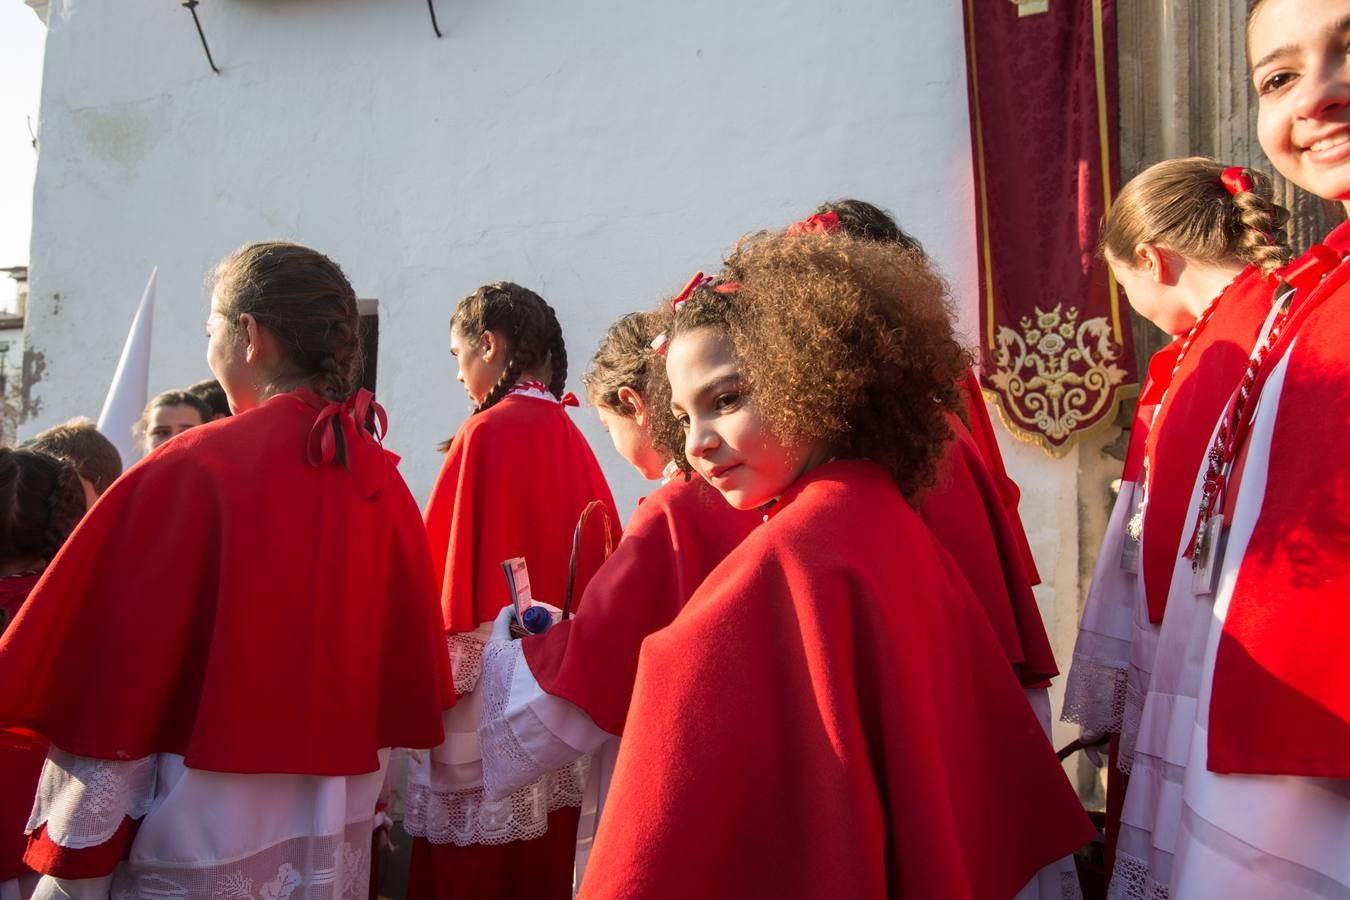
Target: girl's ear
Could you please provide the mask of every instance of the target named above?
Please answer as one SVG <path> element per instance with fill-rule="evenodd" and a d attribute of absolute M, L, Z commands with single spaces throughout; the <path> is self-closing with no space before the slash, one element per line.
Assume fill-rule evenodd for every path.
<path fill-rule="evenodd" d="M 481 355 L 484 362 L 489 363 L 493 362 L 500 351 L 500 342 L 494 332 L 490 331 L 485 331 L 477 342 L 476 351 Z"/>
<path fill-rule="evenodd" d="M 255 318 L 251 314 L 245 313 L 239 316 L 238 324 L 245 339 L 245 361 L 249 363 L 257 362 L 262 352 L 262 332 Z"/>
<path fill-rule="evenodd" d="M 1160 285 L 1175 286 L 1184 266 L 1182 259 L 1172 251 L 1164 247 L 1151 243 L 1139 243 L 1135 249 L 1136 265 L 1142 268 L 1151 280 Z"/>
<path fill-rule="evenodd" d="M 648 418 L 648 409 L 640 393 L 628 386 L 619 388 L 618 397 L 621 406 L 632 411 L 632 418 L 639 427 L 646 427 Z"/>

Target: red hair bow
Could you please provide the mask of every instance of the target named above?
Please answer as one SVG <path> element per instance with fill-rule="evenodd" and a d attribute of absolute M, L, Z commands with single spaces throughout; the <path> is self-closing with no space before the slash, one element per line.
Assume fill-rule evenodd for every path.
<path fill-rule="evenodd" d="M 694 290 L 700 286 L 711 283 L 713 279 L 709 277 L 705 276 L 703 272 L 699 271 L 690 279 L 679 293 L 672 301 L 672 311 L 677 312 L 682 304 L 686 302 Z"/>
<path fill-rule="evenodd" d="M 1224 169 L 1221 175 L 1221 181 L 1228 192 L 1234 196 L 1238 194 L 1252 191 L 1254 187 L 1253 181 L 1244 168 L 1239 166 L 1232 166 Z"/>
<path fill-rule="evenodd" d="M 807 233 L 832 233 L 840 230 L 841 226 L 839 217 L 834 211 L 821 214 L 815 214 L 790 226 L 787 230 L 787 234 L 792 235 Z"/>
<path fill-rule="evenodd" d="M 336 454 L 336 439 L 329 420 L 336 420 L 342 431 L 349 461 L 353 450 L 359 440 L 378 447 L 387 429 L 387 416 L 382 406 L 375 402 L 371 392 L 363 388 L 342 402 L 329 402 L 318 414 L 311 429 L 307 446 L 307 461 L 315 467 L 335 460 Z M 374 427 L 374 432 L 367 428 L 368 424 Z"/>

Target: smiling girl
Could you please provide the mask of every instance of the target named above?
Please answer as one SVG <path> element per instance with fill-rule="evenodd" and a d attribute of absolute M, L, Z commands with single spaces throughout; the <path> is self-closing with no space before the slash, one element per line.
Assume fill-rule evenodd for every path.
<path fill-rule="evenodd" d="M 678 456 L 740 509 L 769 509 L 767 521 L 713 571 L 671 625 L 645 641 L 612 793 L 583 892 L 584 897 L 857 897 L 1012 896 L 1041 867 L 1091 838 L 1091 829 L 966 583 L 910 506 L 931 483 L 950 433 L 945 414 L 961 402 L 956 381 L 970 361 L 954 339 L 943 287 L 924 260 L 903 250 L 834 234 L 752 238 L 730 258 L 723 282 L 698 288 L 676 315 L 666 355 L 673 412 L 684 428 Z"/>
<path fill-rule="evenodd" d="M 446 446 L 447 455 L 424 516 L 440 593 L 445 633 L 460 703 L 445 718 L 446 742 L 411 765 L 405 827 L 414 837 L 408 897 L 570 898 L 579 809 L 586 764 L 584 759 L 534 780 L 503 799 L 484 798 L 478 728 L 483 702 L 478 686 L 483 648 L 499 611 L 510 602 L 500 562 L 521 555 L 527 560 L 533 597 L 561 607 L 566 590 L 573 531 L 583 510 L 594 499 L 607 506 L 611 523 L 619 522 L 610 491 L 591 449 L 566 412 L 567 355 L 560 326 L 552 309 L 537 293 L 505 281 L 481 287 L 458 303 L 451 320 L 450 348 L 475 411 Z M 583 554 L 577 565 L 576 589 L 578 598 L 600 560 L 594 552 Z"/>
<path fill-rule="evenodd" d="M 1350 659 L 1345 652 L 1350 630 L 1350 464 L 1344 449 L 1350 442 L 1350 226 L 1344 223 L 1280 274 L 1291 290 L 1282 290 L 1232 399 L 1219 417 L 1200 478 L 1194 515 L 1200 519 L 1177 566 L 1192 576 L 1191 604 L 1198 606 L 1198 696 L 1192 707 L 1172 707 L 1193 722 L 1188 741 L 1172 748 L 1169 764 L 1180 768 L 1181 810 L 1162 827 L 1175 832 L 1176 853 L 1166 889 L 1172 897 L 1204 896 L 1305 898 L 1350 896 Z M 1350 8 L 1348 0 L 1257 0 L 1248 22 L 1248 54 L 1258 99 L 1258 137 L 1268 157 L 1285 178 L 1326 199 L 1350 204 Z"/>

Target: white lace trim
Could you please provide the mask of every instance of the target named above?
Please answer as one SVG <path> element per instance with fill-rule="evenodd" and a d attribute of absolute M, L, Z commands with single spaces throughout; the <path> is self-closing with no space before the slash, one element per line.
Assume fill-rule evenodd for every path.
<path fill-rule="evenodd" d="M 1109 666 L 1102 663 L 1075 656 L 1066 681 L 1061 720 L 1081 725 L 1085 733 L 1097 735 L 1120 732 L 1126 708 L 1128 669 Z"/>
<path fill-rule="evenodd" d="M 481 786 L 463 790 L 436 787 L 418 778 L 410 779 L 404 826 L 409 835 L 425 837 L 431 844 L 454 844 L 458 846 L 481 844 L 494 845 L 537 838 L 547 833 L 548 815 L 559 809 L 581 806 L 585 781 L 590 765 L 589 757 L 582 757 L 570 766 L 546 776 L 499 801 L 487 800 Z M 432 762 L 430 767 L 433 782 L 438 764 Z"/>
<path fill-rule="evenodd" d="M 524 655 L 518 641 L 492 640 L 485 647 L 483 668 L 487 676 L 482 679 L 483 701 L 482 726 L 479 733 L 481 750 L 484 759 L 483 774 L 485 797 L 501 797 L 508 793 L 510 785 L 527 784 L 540 777 L 541 771 L 547 771 L 525 748 L 504 718 L 518 661 Z"/>
<path fill-rule="evenodd" d="M 53 841 L 65 847 L 81 849 L 100 845 L 108 841 L 126 817 L 137 819 L 144 817 L 153 805 L 156 787 L 157 757 L 153 755 L 129 761 L 98 760 L 73 755 L 52 746 L 43 767 L 36 794 L 34 808 L 26 828 L 29 833 L 44 825 Z"/>
<path fill-rule="evenodd" d="M 1148 864 L 1136 857 L 1117 851 L 1112 878 L 1108 892 L 1108 900 L 1170 900 L 1168 885 L 1158 884 L 1150 875 Z"/>
<path fill-rule="evenodd" d="M 1079 878 L 1075 869 L 1069 869 L 1060 871 L 1060 894 L 1061 900 L 1083 900 Z"/>
<path fill-rule="evenodd" d="M 1141 726 L 1145 702 L 1145 697 L 1135 686 L 1127 683 L 1124 708 L 1120 730 L 1120 737 L 1118 753 L 1118 770 L 1128 775 L 1133 768 L 1139 734 Z"/>
<path fill-rule="evenodd" d="M 301 837 L 284 841 L 241 859 L 203 867 L 177 865 L 124 863 L 118 867 L 110 894 L 111 900 L 135 900 L 141 898 L 221 898 L 237 900 L 363 900 L 368 895 L 370 879 L 372 820 L 347 825 L 343 834 Z"/>
<path fill-rule="evenodd" d="M 457 695 L 464 695 L 476 689 L 481 673 L 482 657 L 486 637 L 476 632 L 448 634 L 447 639 L 453 681 Z"/>

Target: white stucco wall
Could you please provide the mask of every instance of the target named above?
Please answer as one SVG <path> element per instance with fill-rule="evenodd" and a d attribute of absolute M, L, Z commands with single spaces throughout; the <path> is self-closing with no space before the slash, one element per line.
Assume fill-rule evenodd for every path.
<path fill-rule="evenodd" d="M 498 2 L 437 4 L 444 40 L 435 39 L 422 3 L 215 0 L 198 9 L 222 76 L 210 73 L 187 12 L 162 0 L 65 0 L 50 5 L 32 252 L 31 347 L 45 355 L 46 371 L 29 395 L 39 406 L 25 433 L 77 414 L 96 414 L 150 267 L 160 266 L 151 391 L 205 378 L 203 276 L 212 263 L 245 241 L 280 236 L 312 244 L 340 261 L 360 294 L 380 301 L 379 394 L 392 416 L 390 446 L 405 457 L 405 474 L 419 498 L 429 491 L 439 459 L 433 447 L 468 412 L 447 352 L 447 319 L 454 302 L 482 282 L 511 278 L 537 290 L 558 309 L 568 339 L 573 387 L 608 322 L 675 289 L 697 268 L 710 267 L 741 232 L 798 219 L 825 198 L 851 193 L 891 208 L 940 260 L 960 298 L 974 296 L 970 160 L 959 5 L 863 0 L 827 4 L 686 2 L 679 4 Z M 623 507 L 630 508 L 644 488 L 607 445 L 592 413 L 581 412 Z"/>
<path fill-rule="evenodd" d="M 46 364 L 25 434 L 78 414 L 96 415 L 138 298 L 152 265 L 160 268 L 150 390 L 181 386 L 206 376 L 203 276 L 215 261 L 245 241 L 281 236 L 314 245 L 340 261 L 360 295 L 380 302 L 379 394 L 392 416 L 390 440 L 416 495 L 425 500 L 441 458 L 433 448 L 469 410 L 447 351 L 447 319 L 455 301 L 482 282 L 510 278 L 537 290 L 558 309 L 569 344 L 572 388 L 609 321 L 675 290 L 698 268 L 712 267 L 739 233 L 799 219 L 823 199 L 852 194 L 888 207 L 936 258 L 952 282 L 966 334 L 976 335 L 973 205 L 960 4 L 907 0 L 657 4 L 604 0 L 572 5 L 523 0 L 437 2 L 444 40 L 434 38 L 424 4 L 327 0 L 212 0 L 198 9 L 222 76 L 211 75 L 187 12 L 162 0 L 53 0 L 49 13 L 33 235 L 29 343 Z M 1038 591 L 1060 660 L 1067 663 L 1077 599 L 1076 465 L 1010 440 L 1004 443 L 1046 585 Z M 576 416 L 595 446 L 625 514 L 648 487 L 614 453 L 591 411 Z"/>

